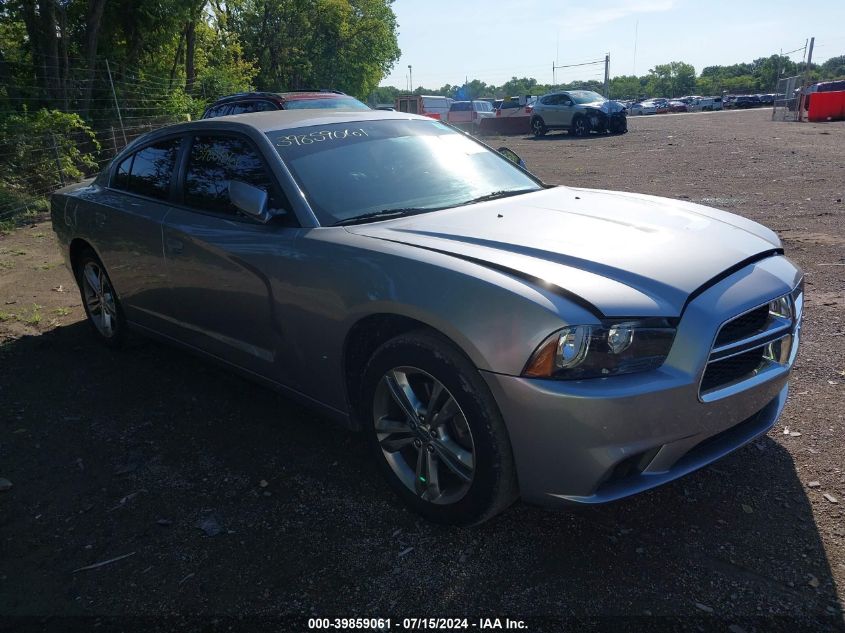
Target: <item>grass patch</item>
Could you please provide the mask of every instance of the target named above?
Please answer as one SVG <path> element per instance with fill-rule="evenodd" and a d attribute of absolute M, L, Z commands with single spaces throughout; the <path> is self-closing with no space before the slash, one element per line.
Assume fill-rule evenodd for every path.
<path fill-rule="evenodd" d="M 40 324 L 42 320 L 42 315 L 40 311 L 43 307 L 37 304 L 32 304 L 32 307 L 28 314 L 24 314 L 19 316 L 19 320 L 24 323 L 31 326 L 36 326 Z"/>
<path fill-rule="evenodd" d="M 66 307 L 60 307 L 53 310 L 54 314 L 58 316 L 62 317 L 66 316 L 70 314 L 70 309 Z"/>
<path fill-rule="evenodd" d="M 16 314 L 3 311 L 0 311 L 0 322 L 3 322 L 12 320 L 17 318 Z"/>

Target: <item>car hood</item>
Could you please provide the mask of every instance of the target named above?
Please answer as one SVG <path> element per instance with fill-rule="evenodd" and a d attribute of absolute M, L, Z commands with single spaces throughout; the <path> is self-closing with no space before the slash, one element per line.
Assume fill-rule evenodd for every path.
<path fill-rule="evenodd" d="M 448 254 L 552 286 L 608 317 L 680 316 L 690 295 L 721 274 L 749 262 L 781 251 L 781 243 L 774 232 L 750 220 L 723 211 L 683 201 L 629 193 L 561 187 L 556 187 L 533 193 L 382 222 L 346 227 L 352 233 Z"/>
<path fill-rule="evenodd" d="M 606 114 L 612 114 L 623 111 L 626 108 L 622 104 L 616 101 L 608 100 L 598 101 L 588 103 L 580 104 L 580 107 L 597 109 Z"/>

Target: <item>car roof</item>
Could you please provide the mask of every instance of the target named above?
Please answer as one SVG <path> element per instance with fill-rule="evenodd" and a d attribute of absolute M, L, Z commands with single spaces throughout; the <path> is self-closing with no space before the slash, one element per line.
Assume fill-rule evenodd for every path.
<path fill-rule="evenodd" d="M 335 91 L 299 91 L 295 92 L 277 93 L 280 97 L 287 101 L 291 101 L 303 99 L 338 98 L 343 97 L 350 97 L 347 94 Z"/>
<path fill-rule="evenodd" d="M 292 100 L 308 98 L 331 98 L 341 96 L 349 96 L 339 91 L 331 90 L 298 90 L 300 91 L 278 92 L 258 91 L 237 93 L 221 97 L 213 102 L 212 106 L 249 99 L 257 99 Z"/>
<path fill-rule="evenodd" d="M 263 133 L 274 131 L 321 125 L 381 120 L 406 120 L 411 119 L 433 121 L 428 117 L 400 112 L 380 110 L 359 110 L 293 109 L 231 115 L 205 119 L 168 126 L 167 131 L 191 130 L 197 127 L 229 127 L 233 124 L 251 127 Z"/>

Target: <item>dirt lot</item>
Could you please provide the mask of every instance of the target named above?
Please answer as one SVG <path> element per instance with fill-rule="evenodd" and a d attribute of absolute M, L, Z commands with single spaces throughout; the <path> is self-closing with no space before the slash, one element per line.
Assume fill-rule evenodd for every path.
<path fill-rule="evenodd" d="M 845 321 L 845 124 L 770 123 L 768 110 L 634 118 L 628 135 L 577 140 L 557 133 L 542 139 L 492 139 L 491 145 L 510 145 L 547 182 L 645 192 L 715 205 L 767 224 L 781 233 L 787 253 L 807 271 L 807 325 L 787 408 L 771 434 L 707 469 L 659 489 L 607 506 L 554 512 L 520 504 L 479 529 L 450 529 L 426 524 L 402 509 L 383 484 L 361 441 L 310 411 L 187 354 L 144 340 L 116 354 L 96 345 L 83 322 L 80 301 L 46 220 L 0 237 L 0 475 L 14 485 L 0 494 L 0 616 L 0 631 L 10 616 L 40 616 L 62 629 L 88 620 L 64 620 L 61 616 L 183 615 L 216 630 L 232 620 L 203 620 L 208 615 L 266 618 L 289 616 L 555 616 L 581 626 L 591 622 L 604 628 L 690 626 L 728 630 L 843 630 L 841 594 L 845 589 Z M 556 629 L 552 621 L 534 620 L 531 631 Z M 130 556 L 93 570 L 73 570 L 125 555 Z M 671 616 L 678 619 L 599 619 L 620 616 Z"/>

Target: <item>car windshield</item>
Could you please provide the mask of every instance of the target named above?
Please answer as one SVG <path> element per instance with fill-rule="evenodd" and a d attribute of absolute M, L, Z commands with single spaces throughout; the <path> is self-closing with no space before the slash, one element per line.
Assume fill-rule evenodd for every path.
<path fill-rule="evenodd" d="M 584 104 L 596 102 L 602 102 L 606 99 L 601 95 L 592 91 L 570 91 L 568 93 L 576 104 Z"/>
<path fill-rule="evenodd" d="M 285 101 L 285 109 L 329 109 L 352 110 L 367 110 L 371 109 L 367 105 L 352 97 L 322 97 L 324 98 L 300 99 L 293 99 Z"/>
<path fill-rule="evenodd" d="M 302 189 L 322 225 L 333 225 L 366 215 L 396 215 L 425 212 L 469 203 L 477 199 L 540 190 L 540 184 L 500 155 L 440 122 L 416 120 L 378 120 L 341 123 L 268 132 L 268 137 Z"/>

